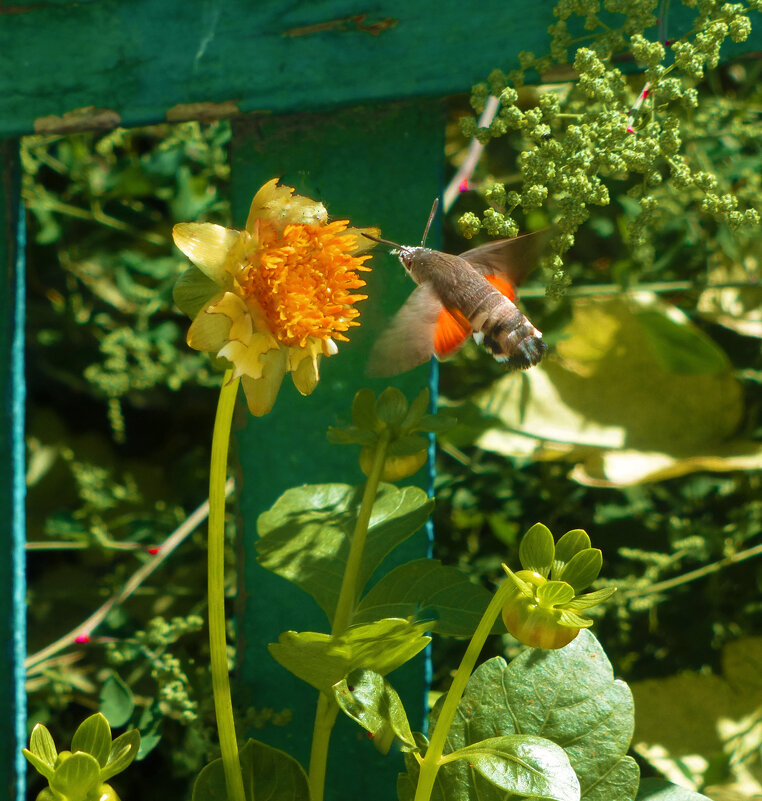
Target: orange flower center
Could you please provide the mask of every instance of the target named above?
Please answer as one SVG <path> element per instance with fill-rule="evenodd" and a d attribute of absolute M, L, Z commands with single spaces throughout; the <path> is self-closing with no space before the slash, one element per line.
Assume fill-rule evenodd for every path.
<path fill-rule="evenodd" d="M 365 299 L 367 295 L 352 293 L 366 284 L 355 271 L 367 271 L 363 264 L 370 256 L 353 256 L 349 253 L 357 248 L 356 236 L 343 234 L 349 221 L 344 220 L 323 224 L 288 224 L 280 235 L 272 224 L 259 220 L 258 249 L 251 253 L 238 278 L 244 297 L 255 299 L 264 314 L 271 332 L 284 346 L 304 347 L 308 338 L 347 340 L 344 334 L 350 327 L 359 325 L 359 311 L 352 307 L 356 301 Z"/>

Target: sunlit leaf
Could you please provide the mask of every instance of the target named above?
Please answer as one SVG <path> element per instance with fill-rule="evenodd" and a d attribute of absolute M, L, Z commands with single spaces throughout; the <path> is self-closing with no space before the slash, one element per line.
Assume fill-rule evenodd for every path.
<path fill-rule="evenodd" d="M 508 665 L 501 657 L 492 658 L 477 668 L 470 679 L 447 739 L 445 754 L 492 738 L 520 734 L 546 738 L 563 748 L 579 780 L 582 800 L 591 801 L 632 801 L 637 791 L 639 776 L 637 764 L 627 754 L 635 723 L 632 696 L 626 684 L 614 680 L 611 666 L 604 652 L 593 635 L 583 629 L 569 645 L 557 650 L 526 649 Z M 475 798 L 485 801 L 504 801 L 506 795 L 459 760 L 440 768 L 442 795 L 432 795 L 434 801 L 458 801 Z M 432 712 L 429 729 L 434 730 L 443 702 L 441 698 Z M 408 772 L 415 772 L 410 759 L 405 759 Z M 410 779 L 399 782 L 403 788 L 410 785 Z"/>
<path fill-rule="evenodd" d="M 333 690 L 334 697 L 342 710 L 372 735 L 373 743 L 381 753 L 386 754 L 396 741 L 403 750 L 412 750 L 416 747 L 404 707 L 397 693 L 384 677 L 373 671 L 359 669 L 351 672 L 346 678 L 334 685 Z"/>
<path fill-rule="evenodd" d="M 136 729 L 131 729 L 115 739 L 112 744 L 105 767 L 101 768 L 101 780 L 106 781 L 110 778 L 125 770 L 138 755 L 141 742 L 140 732 Z"/>
<path fill-rule="evenodd" d="M 97 760 L 91 755 L 82 752 L 78 752 L 71 755 L 58 765 L 53 776 L 50 780 L 50 786 L 67 797 L 75 799 L 83 798 L 100 783 L 100 770 Z"/>
<path fill-rule="evenodd" d="M 553 801 L 578 801 L 580 797 L 580 783 L 563 748 L 546 739 L 531 735 L 516 734 L 490 738 L 464 747 L 447 755 L 447 759 L 464 760 L 493 785 L 501 790 L 520 796 Z"/>
<path fill-rule="evenodd" d="M 423 632 L 429 627 L 427 623 L 412 623 L 408 620 L 388 619 L 352 627 L 338 637 L 314 632 L 285 632 L 281 634 L 277 643 L 271 643 L 268 648 L 273 658 L 292 673 L 318 689 L 330 693 L 331 687 L 356 668 L 366 668 L 385 675 L 405 663 L 425 648 L 430 640 Z"/>
<path fill-rule="evenodd" d="M 364 623 L 385 618 L 407 618 L 415 615 L 432 616 L 431 628 L 441 635 L 460 637 L 468 637 L 472 635 L 491 598 L 491 594 L 482 586 L 471 581 L 466 574 L 455 568 L 441 565 L 438 560 L 420 559 L 399 566 L 378 581 L 361 601 L 353 619 L 353 623 Z M 502 629 L 498 622 L 495 628 L 496 633 Z"/>
<path fill-rule="evenodd" d="M 333 616 L 362 495 L 363 488 L 339 484 L 324 484 L 299 487 L 286 491 L 270 509 L 258 518 L 259 539 L 256 544 L 258 560 L 264 567 L 293 582 L 315 598 L 330 620 Z M 392 485 L 382 484 L 373 508 L 357 586 L 362 588 L 387 554 L 421 528 L 432 510 L 433 502 L 423 490 L 413 487 L 398 489 Z M 334 679 L 342 678 L 346 671 Z"/>
<path fill-rule="evenodd" d="M 250 738 L 238 753 L 243 776 L 245 798 L 249 801 L 310 801 L 308 779 L 303 769 L 295 759 L 285 752 Z M 226 789 L 224 771 L 221 759 L 217 759 L 205 766 L 198 775 L 193 788 L 192 801 L 228 801 L 229 797 Z"/>
<path fill-rule="evenodd" d="M 99 713 L 87 717 L 79 726 L 72 737 L 71 748 L 72 752 L 80 751 L 92 755 L 98 762 L 101 767 L 106 764 L 112 744 L 111 731 L 107 720 L 103 714 Z"/>

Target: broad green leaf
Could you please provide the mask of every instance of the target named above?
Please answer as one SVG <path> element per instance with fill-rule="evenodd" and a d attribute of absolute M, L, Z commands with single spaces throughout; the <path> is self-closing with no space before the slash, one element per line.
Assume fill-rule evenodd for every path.
<path fill-rule="evenodd" d="M 54 774 L 54 770 L 52 766 L 35 754 L 26 748 L 22 748 L 22 753 L 29 762 L 35 769 L 39 773 L 47 779 L 50 780 Z"/>
<path fill-rule="evenodd" d="M 318 689 L 330 694 L 332 686 L 356 668 L 366 668 L 385 675 L 411 659 L 424 648 L 431 639 L 423 634 L 429 624 L 414 623 L 400 619 L 387 619 L 352 627 L 338 637 L 320 633 L 287 631 L 280 635 L 278 643 L 269 644 L 268 649 L 275 660 L 292 673 Z"/>
<path fill-rule="evenodd" d="M 743 389 L 724 355 L 717 357 L 714 344 L 706 349 L 706 337 L 675 308 L 645 293 L 617 298 L 593 298 L 574 300 L 572 320 L 558 344 L 559 361 L 548 361 L 525 374 L 503 376 L 475 398 L 486 414 L 499 418 L 501 425 L 490 428 L 476 442 L 482 449 L 537 459 L 563 459 L 577 462 L 570 475 L 581 483 L 599 486 L 622 486 L 657 480 L 700 470 L 757 469 L 761 462 L 759 443 L 734 438 L 744 414 Z M 664 359 L 655 357 L 652 345 L 654 315 L 664 319 L 664 330 L 679 331 L 681 356 L 672 348 Z M 684 355 L 693 349 L 684 343 L 693 341 L 698 358 L 686 366 Z"/>
<path fill-rule="evenodd" d="M 38 722 L 34 727 L 30 737 L 30 743 L 29 750 L 46 764 L 52 767 L 56 764 L 57 750 L 52 736 L 47 728 Z"/>
<path fill-rule="evenodd" d="M 724 644 L 721 655 L 722 675 L 706 671 L 686 671 L 676 675 L 633 682 L 632 688 L 637 710 L 634 751 L 670 781 L 688 781 L 699 787 L 705 779 L 706 765 L 727 759 L 728 754 L 740 754 L 743 749 L 758 748 L 754 725 L 754 711 L 762 707 L 762 637 L 744 637 Z M 743 784 L 749 775 L 742 762 L 730 761 L 729 773 L 738 784 Z M 685 759 L 695 755 L 698 759 Z"/>
<path fill-rule="evenodd" d="M 637 794 L 636 801 L 711 801 L 706 796 L 680 786 L 655 778 L 648 778 L 642 780 Z"/>
<path fill-rule="evenodd" d="M 118 727 L 124 725 L 132 715 L 135 706 L 132 692 L 129 687 L 116 673 L 112 673 L 104 682 L 101 689 L 99 706 L 100 712 L 104 715 L 111 727 Z"/>
<path fill-rule="evenodd" d="M 50 781 L 50 786 L 67 797 L 71 801 L 79 801 L 84 799 L 90 791 L 94 789 L 100 782 L 100 770 L 97 760 L 91 755 L 82 752 L 78 752 L 73 754 L 60 763 Z"/>
<path fill-rule="evenodd" d="M 581 551 L 591 547 L 590 538 L 584 530 L 580 529 L 576 529 L 567 532 L 559 539 L 555 546 L 555 555 L 551 577 L 559 580 L 561 572 L 574 555 Z"/>
<path fill-rule="evenodd" d="M 547 527 L 540 523 L 535 523 L 521 540 L 519 548 L 519 558 L 523 568 L 536 572 L 547 578 L 553 562 L 555 550 L 553 535 Z"/>
<path fill-rule="evenodd" d="M 282 751 L 250 738 L 238 753 L 243 775 L 245 798 L 249 801 L 311 801 L 307 777 L 301 766 L 293 757 Z M 222 759 L 217 759 L 204 767 L 198 775 L 193 788 L 192 801 L 228 801 Z"/>
<path fill-rule="evenodd" d="M 575 554 L 567 564 L 560 577 L 564 582 L 572 586 L 574 591 L 578 593 L 587 588 L 599 575 L 603 562 L 601 549 L 588 548 Z"/>
<path fill-rule="evenodd" d="M 508 665 L 500 656 L 489 660 L 476 669 L 469 682 L 447 739 L 445 754 L 490 738 L 518 734 L 547 738 L 564 749 L 579 780 L 584 801 L 632 801 L 637 791 L 639 776 L 637 764 L 627 755 L 634 724 L 632 696 L 627 685 L 614 679 L 610 663 L 594 636 L 583 629 L 570 644 L 559 650 L 525 650 Z M 504 801 L 506 795 L 458 761 L 442 767 L 443 781 L 454 791 L 443 798 L 459 801 L 477 797 L 482 801 Z M 429 730 L 435 726 L 444 699 L 440 699 L 432 712 Z"/>
<path fill-rule="evenodd" d="M 332 688 L 337 703 L 344 712 L 372 735 L 374 744 L 381 753 L 387 754 L 394 741 L 398 742 L 403 750 L 415 750 L 416 746 L 403 704 L 396 692 L 386 679 L 377 672 L 360 669 L 352 672 Z"/>
<path fill-rule="evenodd" d="M 531 735 L 508 735 L 484 740 L 465 747 L 447 755 L 447 760 L 465 760 L 495 787 L 518 796 L 555 801 L 580 801 L 580 784 L 563 748 L 544 738 Z"/>
<path fill-rule="evenodd" d="M 278 499 L 271 509 L 258 517 L 259 538 L 256 545 L 259 564 L 301 587 L 315 599 L 332 621 L 352 535 L 364 488 L 338 484 L 304 486 L 288 490 Z M 364 587 L 372 573 L 389 553 L 423 526 L 433 507 L 433 501 L 422 490 L 415 487 L 400 489 L 388 484 L 381 484 L 373 509 L 358 582 L 358 592 Z"/>
<path fill-rule="evenodd" d="M 707 336 L 699 329 L 689 324 L 688 319 L 684 314 L 664 314 L 661 310 L 651 309 L 644 309 L 636 313 L 636 317 L 650 346 L 653 357 L 659 361 L 667 371 L 680 375 L 701 375 L 721 373 L 731 366 L 727 355 Z"/>
<path fill-rule="evenodd" d="M 79 726 L 72 737 L 71 748 L 72 752 L 84 752 L 93 756 L 101 767 L 105 765 L 108 758 L 112 743 L 111 732 L 108 722 L 102 713 L 96 713 L 83 721 Z"/>
<path fill-rule="evenodd" d="M 132 729 L 117 737 L 112 743 L 106 764 L 101 770 L 101 781 L 105 781 L 123 771 L 129 766 L 136 757 L 139 751 L 141 741 L 140 732 L 136 729 Z"/>
<path fill-rule="evenodd" d="M 353 623 L 364 623 L 385 618 L 407 618 L 417 614 L 426 615 L 430 612 L 437 616 L 431 626 L 438 634 L 457 637 L 471 637 L 491 598 L 491 594 L 483 587 L 470 581 L 467 575 L 456 568 L 441 565 L 438 560 L 420 559 L 399 566 L 380 579 L 361 601 L 353 619 Z M 499 622 L 495 625 L 495 632 L 505 631 Z"/>

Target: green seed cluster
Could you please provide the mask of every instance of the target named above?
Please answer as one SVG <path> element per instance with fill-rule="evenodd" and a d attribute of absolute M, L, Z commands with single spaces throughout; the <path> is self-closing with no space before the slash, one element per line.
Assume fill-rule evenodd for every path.
<path fill-rule="evenodd" d="M 481 228 L 494 237 L 513 237 L 519 230 L 512 214 L 520 206 L 525 212 L 547 205 L 555 230 L 544 266 L 550 271 L 548 294 L 559 295 L 569 282 L 562 257 L 574 243 L 576 231 L 590 216 L 590 208 L 610 204 L 610 182 L 642 177 L 627 191 L 639 209 L 629 225 L 628 243 L 635 259 L 646 262 L 653 258 L 652 231 L 665 205 L 694 206 L 732 229 L 760 224 L 757 210 L 759 180 L 750 175 L 727 186 L 704 160 L 695 157 L 686 142 L 716 132 L 718 118 L 749 140 L 762 138 L 762 131 L 741 120 L 718 114 L 717 98 L 700 99 L 694 83 L 702 79 L 707 68 L 717 67 L 723 41 L 745 41 L 751 31 L 750 10 L 762 10 L 762 0 L 749 0 L 744 3 L 722 3 L 717 0 L 683 0 L 697 12 L 692 30 L 669 47 L 645 37 L 644 31 L 657 25 L 658 0 L 560 0 L 555 9 L 556 22 L 550 26 L 550 54 L 539 59 L 532 53 L 519 53 L 520 68 L 506 75 L 498 69 L 473 89 L 471 104 L 477 114 L 483 110 L 489 94 L 500 98 L 501 108 L 489 127 L 479 128 L 475 116 L 462 119 L 462 133 L 483 143 L 508 134 L 519 140 L 520 191 L 510 191 L 500 183 L 488 187 L 483 194 L 490 206 L 481 218 L 467 212 L 457 221 L 460 234 L 471 239 Z M 594 32 L 573 55 L 573 66 L 579 78 L 564 92 L 541 90 L 535 106 L 520 109 L 516 87 L 522 86 L 530 69 L 542 75 L 555 64 L 566 64 L 573 41 L 566 23 L 572 16 L 582 17 L 586 29 Z M 612 54 L 629 51 L 644 71 L 631 84 L 612 62 Z M 619 28 L 611 25 L 611 14 L 624 15 Z"/>
<path fill-rule="evenodd" d="M 138 631 L 132 639 L 109 644 L 107 653 L 111 663 L 117 665 L 139 662 L 147 665 L 150 675 L 157 685 L 156 697 L 162 714 L 187 724 L 195 721 L 198 716 L 198 702 L 194 699 L 189 678 L 182 660 L 170 652 L 169 648 L 183 635 L 198 631 L 203 627 L 203 619 L 197 615 L 189 615 L 185 617 L 174 617 L 170 620 L 160 617 L 152 618 L 146 631 Z"/>

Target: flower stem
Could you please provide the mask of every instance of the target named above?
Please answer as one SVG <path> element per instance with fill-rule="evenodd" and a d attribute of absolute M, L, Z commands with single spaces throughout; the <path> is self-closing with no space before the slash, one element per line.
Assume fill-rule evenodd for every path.
<path fill-rule="evenodd" d="M 335 637 L 343 633 L 349 625 L 354 608 L 358 590 L 357 583 L 371 515 L 384 465 L 389 438 L 389 431 L 384 431 L 379 437 L 374 454 L 372 467 L 366 483 L 351 542 L 333 622 L 331 634 Z M 312 801 L 323 801 L 328 749 L 331 734 L 338 712 L 338 706 L 333 698 L 321 691 L 318 701 L 314 726 L 309 771 L 310 796 Z"/>
<path fill-rule="evenodd" d="M 209 496 L 208 557 L 208 607 L 211 675 L 216 719 L 227 792 L 227 800 L 232 801 L 246 801 L 237 743 L 228 670 L 225 609 L 224 555 L 225 491 L 228 449 L 232 417 L 239 383 L 239 379 L 232 378 L 232 370 L 227 370 L 223 379 L 214 426 L 211 454 Z"/>
<path fill-rule="evenodd" d="M 441 709 L 427 751 L 420 764 L 420 772 L 414 801 L 429 801 L 439 768 L 442 763 L 441 759 L 448 734 L 464 691 L 486 640 L 491 631 L 505 601 L 513 590 L 512 582 L 504 581 L 496 592 L 481 619 L 463 657 Z"/>

